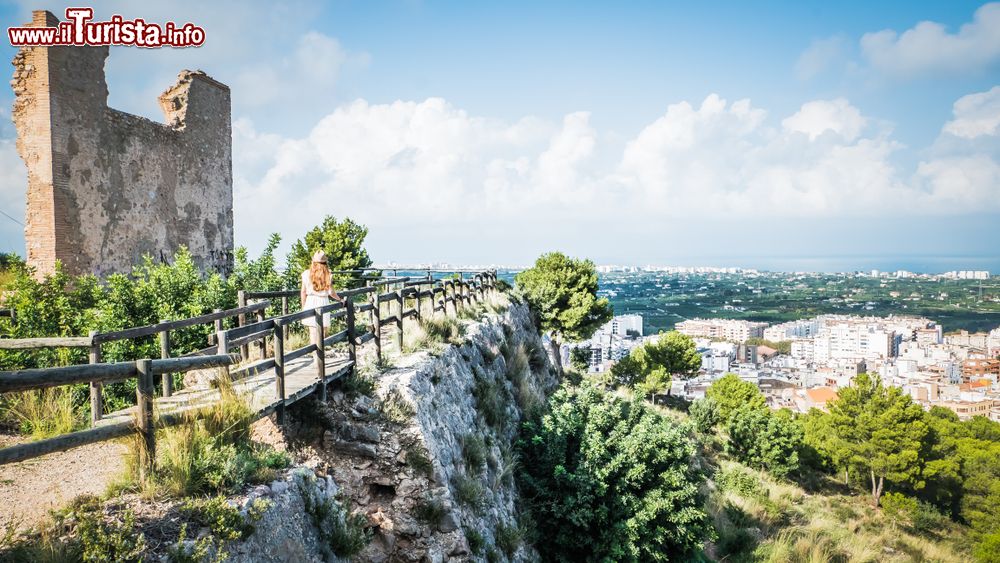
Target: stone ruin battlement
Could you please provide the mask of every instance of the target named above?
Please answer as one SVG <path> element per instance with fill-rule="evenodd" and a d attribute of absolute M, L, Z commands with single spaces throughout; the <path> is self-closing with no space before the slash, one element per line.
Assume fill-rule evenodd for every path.
<path fill-rule="evenodd" d="M 159 261 L 169 259 L 181 245 L 188 247 L 200 268 L 229 273 L 234 257 L 230 89 L 199 71 L 181 71 L 176 83 L 159 97 L 166 124 L 159 123 L 110 108 L 104 69 L 109 47 L 22 47 L 13 60 L 15 71 L 11 84 L 16 95 L 12 115 L 18 133 L 17 148 L 29 171 L 25 228 L 27 261 L 41 275 L 53 272 L 58 259 L 67 273 L 106 275 L 117 272 L 128 273 L 147 254 Z M 31 26 L 55 27 L 59 21 L 50 11 L 34 11 Z"/>

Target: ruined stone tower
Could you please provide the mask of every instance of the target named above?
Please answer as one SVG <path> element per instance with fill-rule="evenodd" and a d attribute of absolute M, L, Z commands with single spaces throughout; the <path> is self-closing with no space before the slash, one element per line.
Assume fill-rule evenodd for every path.
<path fill-rule="evenodd" d="M 29 171 L 25 232 L 28 263 L 44 274 L 52 272 L 58 259 L 70 274 L 92 273 L 102 276 L 117 272 L 127 273 L 147 254 L 159 261 L 169 259 L 180 246 L 187 246 L 199 267 L 228 273 L 232 266 L 233 235 L 230 89 L 199 71 L 181 71 L 177 82 L 159 97 L 166 125 L 109 108 L 104 66 L 108 47 L 22 47 L 15 58 L 13 119 L 18 133 L 17 148 Z M 31 26 L 57 26 L 59 20 L 49 11 L 34 11 Z"/>

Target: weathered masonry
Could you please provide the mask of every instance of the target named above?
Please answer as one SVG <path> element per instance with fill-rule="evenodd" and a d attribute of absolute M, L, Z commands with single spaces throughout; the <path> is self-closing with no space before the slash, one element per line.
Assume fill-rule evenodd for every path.
<path fill-rule="evenodd" d="M 230 89 L 199 71 L 181 71 L 177 81 L 158 98 L 167 123 L 161 124 L 107 107 L 108 88 L 103 70 L 109 47 L 22 47 L 13 61 L 15 101 L 12 114 L 18 133 L 17 148 L 29 171 L 25 231 L 28 263 L 42 274 L 53 272 L 57 259 L 70 274 L 94 273 L 100 276 L 128 271 L 147 254 L 160 261 L 171 257 L 181 244 L 188 247 L 200 267 L 228 272 L 232 264 L 233 235 Z M 58 26 L 58 19 L 48 11 L 35 11 L 30 26 Z"/>

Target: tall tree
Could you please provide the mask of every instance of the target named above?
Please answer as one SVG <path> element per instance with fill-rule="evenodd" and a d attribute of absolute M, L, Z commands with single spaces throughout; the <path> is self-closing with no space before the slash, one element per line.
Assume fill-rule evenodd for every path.
<path fill-rule="evenodd" d="M 724 422 L 728 421 L 739 408 L 762 409 L 766 408 L 766 399 L 755 384 L 742 380 L 739 376 L 730 373 L 712 383 L 706 392 L 706 397 L 714 400 L 717 405 L 719 419 Z"/>
<path fill-rule="evenodd" d="M 850 465 L 864 470 L 870 478 L 872 502 L 877 507 L 887 481 L 920 489 L 923 485 L 921 450 L 927 437 L 928 429 L 923 410 L 897 387 L 885 387 L 877 375 L 863 373 L 856 376 L 851 386 L 840 390 L 839 398 L 829 403 L 832 428 L 836 436 L 842 441 L 849 452 Z"/>
<path fill-rule="evenodd" d="M 736 410 L 730 419 L 727 429 L 729 439 L 725 446 L 727 451 L 733 454 L 741 461 L 753 467 L 767 470 L 778 476 L 785 476 L 799 468 L 799 453 L 802 446 L 802 431 L 792 418 L 790 411 L 784 410 L 773 413 L 767 409 L 742 407 Z"/>
<path fill-rule="evenodd" d="M 299 283 L 299 274 L 310 266 L 312 255 L 321 248 L 326 254 L 330 270 L 351 270 L 371 267 L 372 262 L 367 251 L 364 247 L 364 241 L 368 233 L 368 228 L 348 218 L 338 221 L 334 216 L 326 216 L 321 224 L 308 231 L 304 237 L 293 244 L 287 258 L 286 283 L 289 287 L 296 287 Z M 349 275 L 334 275 L 334 287 L 347 287 L 359 283 Z"/>
<path fill-rule="evenodd" d="M 580 341 L 588 338 L 602 325 L 612 318 L 612 310 L 607 298 L 597 298 L 598 278 L 593 261 L 571 258 L 559 252 L 551 252 L 539 257 L 532 268 L 520 272 L 515 278 L 516 284 L 540 319 L 542 330 L 550 334 L 551 352 L 558 369 L 562 373 L 560 346 L 562 341 Z"/>
<path fill-rule="evenodd" d="M 644 396 L 660 393 L 669 389 L 672 378 L 676 376 L 686 378 L 696 373 L 700 369 L 701 359 L 691 338 L 676 331 L 672 331 L 661 334 L 657 340 L 642 345 L 632 350 L 628 356 L 615 364 L 610 372 L 614 383 L 631 387 Z"/>

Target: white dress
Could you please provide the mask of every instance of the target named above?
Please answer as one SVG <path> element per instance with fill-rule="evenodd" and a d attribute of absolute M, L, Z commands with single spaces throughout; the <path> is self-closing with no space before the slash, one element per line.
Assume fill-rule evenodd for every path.
<path fill-rule="evenodd" d="M 311 282 L 309 275 L 309 270 L 304 270 L 301 276 L 301 283 L 306 289 L 306 298 L 302 308 L 303 310 L 312 309 L 330 304 L 329 290 L 321 291 L 316 291 Z M 308 317 L 302 320 L 303 325 L 311 327 L 316 327 L 315 317 Z M 328 312 L 323 314 L 323 321 L 324 327 L 330 327 L 330 313 Z"/>

